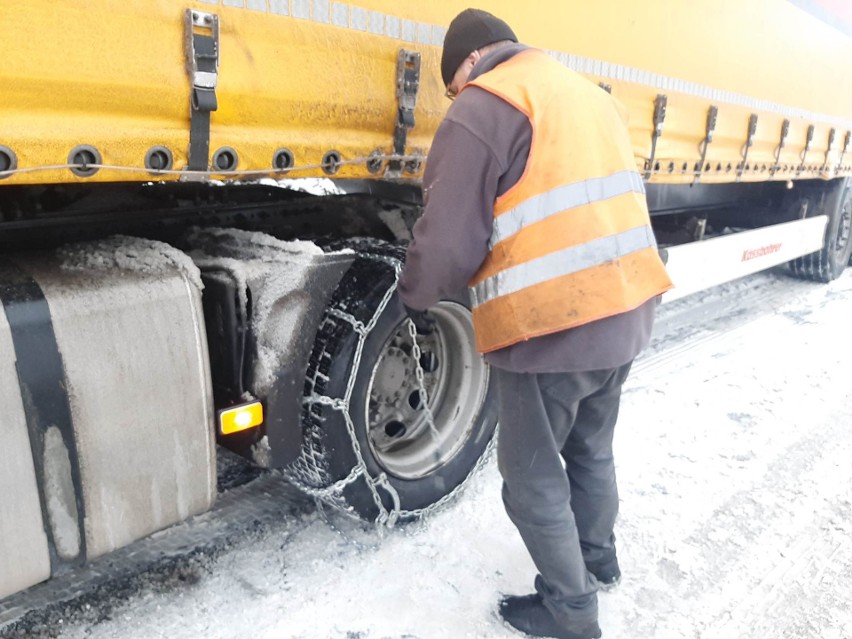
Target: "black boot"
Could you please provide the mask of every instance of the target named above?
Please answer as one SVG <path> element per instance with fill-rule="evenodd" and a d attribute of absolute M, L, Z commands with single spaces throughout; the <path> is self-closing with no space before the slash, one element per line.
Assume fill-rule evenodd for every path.
<path fill-rule="evenodd" d="M 590 562 L 586 563 L 587 570 L 594 576 L 598 583 L 601 590 L 607 591 L 616 587 L 622 578 L 617 559 L 614 557 L 606 562 L 596 563 Z"/>
<path fill-rule="evenodd" d="M 529 635 L 536 637 L 549 637 L 557 639 L 597 639 L 601 637 L 601 631 L 597 621 L 588 621 L 569 627 L 558 622 L 544 604 L 541 595 L 537 593 L 532 595 L 520 596 L 508 596 L 501 601 L 499 611 L 504 620 L 517 629 Z"/>

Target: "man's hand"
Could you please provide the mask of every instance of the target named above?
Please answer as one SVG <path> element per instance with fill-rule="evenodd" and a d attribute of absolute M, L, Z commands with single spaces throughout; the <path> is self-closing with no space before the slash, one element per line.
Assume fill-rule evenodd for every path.
<path fill-rule="evenodd" d="M 402 305 L 406 313 L 413 323 L 418 334 L 423 335 L 429 335 L 434 331 L 435 321 L 431 314 L 426 310 L 417 310 L 409 307 L 404 304 Z"/>

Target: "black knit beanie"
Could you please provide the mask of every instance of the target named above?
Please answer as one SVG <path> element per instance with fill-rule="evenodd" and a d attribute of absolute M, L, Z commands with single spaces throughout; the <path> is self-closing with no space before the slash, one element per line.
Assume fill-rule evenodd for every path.
<path fill-rule="evenodd" d="M 460 65 L 470 53 L 489 44 L 507 39 L 517 43 L 517 38 L 508 24 L 486 11 L 475 9 L 466 9 L 453 19 L 449 26 L 445 37 L 441 63 L 441 72 L 445 87 L 451 82 Z"/>

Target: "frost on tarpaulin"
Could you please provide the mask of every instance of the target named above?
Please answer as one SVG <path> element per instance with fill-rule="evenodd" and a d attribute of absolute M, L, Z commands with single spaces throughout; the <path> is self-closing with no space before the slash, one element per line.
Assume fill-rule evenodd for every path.
<path fill-rule="evenodd" d="M 120 270 L 152 275 L 164 275 L 179 272 L 189 282 L 200 291 L 203 287 L 199 269 L 185 253 L 163 242 L 126 236 L 116 235 L 103 240 L 70 244 L 57 250 L 62 269 L 70 271 L 111 271 Z"/>
<path fill-rule="evenodd" d="M 305 331 L 301 321 L 307 308 L 317 302 L 316 292 L 311 285 L 311 273 L 329 255 L 311 241 L 282 241 L 264 233 L 243 231 L 235 229 L 205 229 L 194 232 L 189 239 L 194 249 L 190 255 L 200 269 L 226 271 L 234 279 L 243 313 L 248 309 L 248 292 L 251 292 L 251 330 L 255 337 L 257 354 L 252 372 L 250 386 L 256 397 L 266 397 L 271 389 L 276 373 L 286 366 L 302 340 L 313 339 L 313 332 Z"/>

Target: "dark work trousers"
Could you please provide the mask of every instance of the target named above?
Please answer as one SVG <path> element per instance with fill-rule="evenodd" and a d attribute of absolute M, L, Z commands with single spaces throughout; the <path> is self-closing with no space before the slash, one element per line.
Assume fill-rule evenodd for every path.
<path fill-rule="evenodd" d="M 612 449 L 613 434 L 618 412 L 622 387 L 632 362 L 614 369 L 579 372 L 537 374 L 517 373 L 496 369 L 499 401 L 498 465 L 503 479 L 503 499 L 507 513 L 517 528 L 539 572 L 536 588 L 555 617 L 569 626 L 597 618 L 596 584 L 584 563 L 602 563 L 615 558 L 613 529 L 618 509 L 618 497 Z"/>

